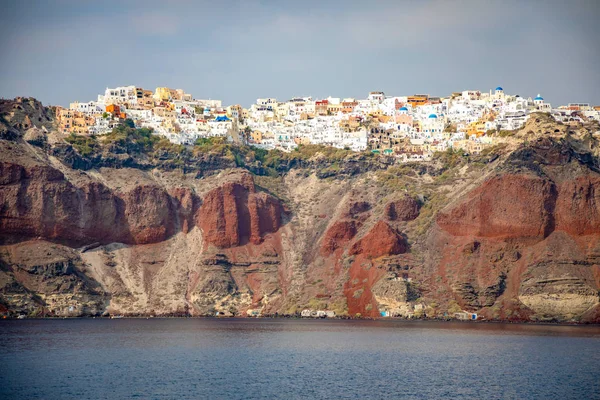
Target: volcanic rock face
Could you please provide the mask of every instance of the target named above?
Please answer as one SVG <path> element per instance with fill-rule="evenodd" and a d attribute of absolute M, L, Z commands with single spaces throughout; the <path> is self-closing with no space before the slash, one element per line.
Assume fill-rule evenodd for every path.
<path fill-rule="evenodd" d="M 386 255 L 394 255 L 406 252 L 407 248 L 406 242 L 399 233 L 394 230 L 390 225 L 383 221 L 379 221 L 364 237 L 353 245 L 350 251 L 351 256 L 359 254 L 369 258 L 377 258 Z"/>
<path fill-rule="evenodd" d="M 0 228 L 7 233 L 72 241 L 76 242 L 97 241 L 105 242 L 116 241 L 124 243 L 152 243 L 164 240 L 176 230 L 177 212 L 172 203 L 171 198 L 163 189 L 158 187 L 138 186 L 124 193 L 116 193 L 100 182 L 88 182 L 81 186 L 74 186 L 59 170 L 45 166 L 35 166 L 28 168 L 18 165 L 6 163 L 0 163 L 2 178 L 0 189 Z"/>
<path fill-rule="evenodd" d="M 245 183 L 228 183 L 209 192 L 205 197 L 198 216 L 200 228 L 204 231 L 206 243 L 222 248 L 226 248 L 243 245 L 249 242 L 255 244 L 261 243 L 265 234 L 276 232 L 281 225 L 281 219 L 283 211 L 281 205 L 277 199 L 264 193 L 256 193 L 253 182 Z"/>
<path fill-rule="evenodd" d="M 541 178 L 519 175 L 506 175 L 490 179 L 468 196 L 468 200 L 447 212 L 441 213 L 437 219 L 438 226 L 456 236 L 494 237 L 498 238 L 545 237 L 554 230 L 555 223 L 553 214 L 557 195 L 557 190 L 553 183 Z"/>
<path fill-rule="evenodd" d="M 440 179 L 441 172 L 431 165 L 415 167 L 411 176 L 378 180 L 387 171 L 363 169 L 349 159 L 352 173 L 327 179 L 305 166 L 289 166 L 279 177 L 255 176 L 211 154 L 189 170 L 173 170 L 173 164 L 148 166 L 140 156 L 135 167 L 117 154 L 98 162 L 86 161 L 56 135 L 44 141 L 50 113 L 24 98 L 21 102 L 0 104 L 12 113 L 0 136 L 0 314 L 16 314 L 64 316 L 110 314 L 139 315 L 216 315 L 294 314 L 306 309 L 334 310 L 339 315 L 377 318 L 385 311 L 398 316 L 452 317 L 456 311 L 472 311 L 486 319 L 600 322 L 600 168 L 593 152 L 597 147 L 590 132 L 578 143 L 545 137 L 499 152 L 492 162 L 467 163 L 443 176 L 452 183 Z M 318 166 L 325 167 L 327 160 L 319 156 Z M 567 134 L 563 126 L 553 135 Z M 551 127 L 544 119 L 544 132 Z M 404 195 L 407 189 L 415 198 Z"/>
<path fill-rule="evenodd" d="M 385 208 L 384 214 L 388 220 L 393 221 L 409 221 L 413 220 L 418 217 L 420 208 L 419 204 L 416 200 L 409 196 L 405 196 L 398 200 L 388 203 Z"/>
<path fill-rule="evenodd" d="M 163 188 L 151 185 L 138 185 L 126 191 L 116 192 L 99 181 L 88 181 L 78 187 L 68 180 L 61 171 L 48 166 L 38 166 L 26 167 L 2 161 L 0 169 L 0 228 L 6 233 L 82 242 L 97 241 L 106 243 L 115 241 L 130 244 L 145 244 L 163 241 L 180 230 L 187 231 L 198 221 L 205 232 L 207 243 L 220 247 L 230 247 L 251 242 L 257 244 L 261 242 L 265 234 L 277 231 L 281 224 L 282 207 L 278 200 L 264 193 L 257 193 L 250 178 L 241 183 L 228 183 L 208 193 L 199 212 L 197 208 L 200 199 L 188 188 L 173 188 L 169 192 Z"/>
<path fill-rule="evenodd" d="M 353 202 L 349 207 L 347 213 L 346 211 L 346 216 L 351 218 L 356 217 L 360 214 L 368 211 L 371 209 L 371 205 L 367 202 L 363 201 Z"/>
<path fill-rule="evenodd" d="M 347 221 L 343 220 L 335 223 L 328 229 L 324 236 L 321 249 L 322 254 L 327 256 L 331 254 L 337 249 L 342 247 L 352 239 L 357 234 L 358 223 L 355 221 Z"/>
<path fill-rule="evenodd" d="M 32 241 L 4 247 L 5 252 L 0 263 L 0 299 L 11 306 L 13 312 L 41 316 L 63 316 L 98 315 L 103 312 L 107 296 L 95 281 L 91 280 L 81 272 L 82 263 L 76 252 L 64 247 L 41 241 Z"/>
<path fill-rule="evenodd" d="M 558 198 L 555 205 L 556 213 L 556 229 L 567 232 L 572 235 L 583 235 L 600 234 L 600 177 L 587 175 L 563 182 L 559 187 Z"/>
<path fill-rule="evenodd" d="M 347 299 L 349 314 L 367 317 L 378 317 L 379 313 L 377 297 L 373 294 L 373 289 L 386 274 L 389 265 L 387 261 L 380 259 L 386 256 L 398 255 L 407 251 L 407 244 L 403 237 L 385 221 L 378 221 L 364 237 L 354 243 L 348 253 L 354 257 L 349 270 L 349 278 L 344 287 L 344 293 Z M 380 299 L 385 299 L 388 306 L 390 294 L 396 292 L 388 287 L 384 291 L 379 284 L 380 290 Z"/>
<path fill-rule="evenodd" d="M 437 224 L 445 233 L 436 240 L 440 247 L 442 259 L 438 271 L 446 278 L 459 304 L 470 309 L 485 307 L 510 299 L 511 304 L 521 304 L 511 311 L 515 319 L 569 319 L 581 317 L 598 306 L 598 256 L 596 248 L 600 239 L 598 235 L 598 214 L 600 210 L 597 194 L 598 176 L 585 176 L 570 180 L 555 181 L 519 174 L 492 178 L 466 196 L 464 200 L 448 210 L 438 214 Z M 462 251 L 456 252 L 456 246 L 462 246 Z M 489 313 L 499 312 L 490 308 Z"/>
<path fill-rule="evenodd" d="M 514 238 L 544 238 L 556 230 L 564 231 L 572 235 L 587 235 L 600 233 L 600 177 L 585 176 L 556 184 L 550 180 L 524 175 L 505 175 L 487 180 L 482 186 L 469 194 L 467 200 L 447 212 L 443 212 L 438 215 L 437 222 L 442 229 L 456 236 L 492 237 L 505 239 Z"/>
<path fill-rule="evenodd" d="M 253 305 L 253 297 L 249 295 L 248 300 L 239 300 L 246 293 L 254 293 L 255 301 L 262 302 L 264 294 L 279 290 L 279 260 L 263 263 L 258 255 L 235 252 L 224 254 L 228 261 L 214 266 L 196 261 L 211 255 L 202 249 L 208 245 L 220 248 L 262 244 L 267 236 L 280 230 L 284 210 L 279 200 L 263 192 L 257 192 L 252 177 L 246 173 L 230 174 L 222 185 L 214 181 L 206 193 L 204 188 L 172 185 L 166 186 L 146 174 L 133 179 L 126 176 L 137 171 L 112 172 L 98 180 L 98 174 L 84 174 L 65 169 L 65 174 L 49 162 L 40 162 L 43 156 L 33 156 L 38 150 L 4 142 L 8 161 L 0 163 L 0 221 L 1 239 L 8 242 L 23 241 L 23 246 L 34 249 L 33 266 L 24 267 L 18 255 L 9 259 L 2 255 L 0 259 L 3 263 L 1 303 L 12 304 L 8 310 L 30 314 L 65 315 L 97 314 L 104 312 L 131 314 L 157 313 L 175 315 L 209 313 L 214 309 L 239 311 Z M 213 292 L 205 290 L 202 282 L 210 282 L 223 274 L 228 278 L 230 305 L 225 305 Z M 68 256 L 61 255 L 69 245 L 94 248 L 81 254 L 90 269 L 82 272 L 72 266 L 82 263 L 76 251 Z M 107 308 L 104 300 L 96 300 L 95 284 L 110 292 L 111 302 Z M 45 242 L 27 241 L 31 238 L 42 238 L 64 243 L 67 247 L 53 247 Z M 238 275 L 230 270 L 239 264 L 255 270 Z M 64 260 L 57 263 L 45 262 L 44 254 Z M 87 276 L 92 284 L 84 284 L 76 276 Z M 77 296 L 64 296 L 68 290 L 81 293 Z M 245 257 L 249 261 L 237 262 L 238 257 Z M 203 293 L 204 299 L 198 299 L 198 293 Z M 272 249 L 264 252 L 278 254 Z M 116 178 L 124 182 L 111 182 Z"/>

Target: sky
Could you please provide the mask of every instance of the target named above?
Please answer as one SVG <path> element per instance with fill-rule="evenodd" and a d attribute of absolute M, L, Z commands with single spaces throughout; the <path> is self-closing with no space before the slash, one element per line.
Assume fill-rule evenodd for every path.
<path fill-rule="evenodd" d="M 45 104 L 67 106 L 71 101 L 93 101 L 108 87 L 134 85 L 152 90 L 158 86 L 181 88 L 198 99 L 222 99 L 224 104 L 240 104 L 247 107 L 258 98 L 269 97 L 286 100 L 296 96 L 365 98 L 370 90 L 396 96 L 427 93 L 433 96 L 446 96 L 455 91 L 470 90 L 487 91 L 501 85 L 507 93 L 533 98 L 539 93 L 554 105 L 578 102 L 600 103 L 600 0 L 523 0 L 493 1 L 479 0 L 311 1 L 229 1 L 123 0 L 84 1 L 62 0 L 46 1 L 12 0 L 3 3 L 0 18 L 0 97 L 33 96 Z"/>

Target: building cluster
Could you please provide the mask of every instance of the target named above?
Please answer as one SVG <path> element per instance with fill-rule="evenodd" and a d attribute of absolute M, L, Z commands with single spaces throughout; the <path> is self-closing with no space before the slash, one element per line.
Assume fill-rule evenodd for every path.
<path fill-rule="evenodd" d="M 335 311 L 331 310 L 321 310 L 303 309 L 300 314 L 302 318 L 334 318 L 337 316 L 336 315 Z"/>
<path fill-rule="evenodd" d="M 420 94 L 409 96 L 387 96 L 382 92 L 371 92 L 365 99 L 339 98 L 314 99 L 310 97 L 296 97 L 284 102 L 273 98 L 260 98 L 248 108 L 237 105 L 223 106 L 220 100 L 197 100 L 183 90 L 160 87 L 152 91 L 133 86 L 108 89 L 94 101 L 83 103 L 71 103 L 69 109 L 58 108 L 57 115 L 60 129 L 67 133 L 98 135 L 109 132 L 124 119 L 128 118 L 134 121 L 136 127 L 146 127 L 178 144 L 192 144 L 196 139 L 204 137 L 223 137 L 229 140 L 237 140 L 262 148 L 289 151 L 302 144 L 319 144 L 358 151 L 368 150 L 397 157 L 405 161 L 428 160 L 434 152 L 453 148 L 475 153 L 494 143 L 496 136 L 489 133 L 520 128 L 533 112 L 549 113 L 558 121 L 575 124 L 591 120 L 600 120 L 600 107 L 587 104 L 572 104 L 554 108 L 539 95 L 534 98 L 525 98 L 505 93 L 501 86 L 487 92 L 469 90 L 455 93 L 443 98 Z"/>
<path fill-rule="evenodd" d="M 159 87 L 152 91 L 134 86 L 107 88 L 103 95 L 98 95 L 97 100 L 85 103 L 77 102 L 71 103 L 69 109 L 57 108 L 57 117 L 59 129 L 66 133 L 101 135 L 109 132 L 125 119 L 132 119 L 138 128 L 144 127 L 153 129 L 154 133 L 165 137 L 177 144 L 192 144 L 198 137 L 232 137 L 235 133 L 241 107 L 235 106 L 223 108 L 220 100 L 198 100 L 182 90 Z"/>

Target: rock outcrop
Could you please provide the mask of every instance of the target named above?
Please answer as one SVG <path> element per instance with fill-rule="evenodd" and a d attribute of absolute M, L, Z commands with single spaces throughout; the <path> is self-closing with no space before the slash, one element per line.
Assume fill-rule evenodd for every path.
<path fill-rule="evenodd" d="M 597 247 L 600 240 L 599 229 L 598 174 L 588 174 L 565 180 L 561 174 L 546 174 L 543 178 L 525 173 L 496 176 L 484 182 L 480 187 L 465 195 L 463 199 L 438 214 L 437 225 L 443 233 L 434 235 L 432 245 L 441 258 L 436 272 L 445 278 L 454 298 L 460 306 L 472 310 L 478 310 L 491 318 L 550 320 L 577 320 L 596 307 L 600 299 L 598 294 L 600 266 Z"/>
<path fill-rule="evenodd" d="M 336 250 L 345 246 L 355 236 L 360 225 L 356 221 L 350 220 L 342 220 L 334 223 L 326 232 L 323 239 L 321 249 L 321 253 L 326 256 L 330 255 Z"/>
<path fill-rule="evenodd" d="M 558 197 L 556 201 L 555 208 L 556 229 L 567 232 L 572 235 L 585 235 L 600 234 L 600 177 L 596 176 L 584 175 L 571 180 L 567 180 L 561 183 L 558 189 Z"/>
<path fill-rule="evenodd" d="M 417 218 L 419 214 L 420 206 L 418 202 L 410 196 L 407 195 L 396 201 L 389 202 L 385 207 L 384 214 L 387 219 L 391 221 L 409 221 L 413 220 Z"/>
<path fill-rule="evenodd" d="M 533 237 L 544 238 L 555 229 L 554 208 L 556 203 L 557 189 L 553 182 L 541 178 L 524 175 L 502 175 L 488 180 L 468 195 L 468 199 L 450 210 L 439 214 L 437 218 L 438 225 L 443 229 L 456 236 L 493 237 L 506 239 L 510 238 Z"/>
<path fill-rule="evenodd" d="M 3 162 L 0 166 L 1 179 L 0 184 L 0 228 L 6 233 L 35 237 L 41 237 L 82 243 L 96 241 L 107 243 L 112 241 L 133 244 L 155 243 L 164 240 L 175 232 L 178 210 L 174 207 L 172 199 L 163 188 L 150 186 L 138 186 L 119 194 L 100 182 L 90 181 L 78 186 L 67 180 L 62 172 L 49 166 L 33 166 L 29 167 Z"/>
<path fill-rule="evenodd" d="M 377 258 L 383 256 L 400 254 L 407 251 L 407 244 L 403 237 L 388 224 L 383 221 L 378 221 L 367 234 L 353 245 L 350 251 L 351 256 L 359 254 L 369 258 Z"/>
<path fill-rule="evenodd" d="M 52 110 L 42 105 L 42 103 L 33 98 L 19 97 L 13 100 L 0 99 L 0 134 L 0 138 L 13 140 L 24 135 L 23 133 L 34 127 L 41 128 L 43 127 L 48 128 L 53 128 L 53 114 Z"/>
<path fill-rule="evenodd" d="M 0 299 L 4 304 L 9 304 L 12 311 L 18 313 L 39 316 L 60 316 L 99 315 L 103 313 L 108 296 L 94 280 L 88 278 L 81 270 L 83 265 L 76 252 L 65 247 L 42 241 L 32 241 L 4 247 L 4 254 L 0 263 Z"/>
<path fill-rule="evenodd" d="M 281 227 L 283 210 L 280 202 L 275 198 L 263 192 L 257 193 L 250 177 L 248 175 L 243 183 L 228 183 L 209 192 L 205 197 L 198 216 L 198 222 L 205 235 L 205 239 L 208 244 L 223 248 L 227 248 L 242 245 L 249 243 L 258 244 L 262 242 L 266 234 L 275 232 Z"/>

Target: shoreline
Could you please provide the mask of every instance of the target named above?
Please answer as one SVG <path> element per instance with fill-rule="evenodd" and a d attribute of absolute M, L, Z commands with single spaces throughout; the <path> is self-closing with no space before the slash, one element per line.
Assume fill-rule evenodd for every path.
<path fill-rule="evenodd" d="M 289 316 L 242 317 L 233 316 L 229 317 L 203 316 L 121 316 L 117 317 L 103 316 L 75 316 L 73 317 L 38 317 L 16 318 L 2 318 L 0 321 L 16 321 L 33 320 L 40 321 L 45 320 L 49 321 L 56 320 L 91 320 L 95 319 L 106 320 L 151 320 L 155 319 L 159 320 L 176 319 L 180 320 L 187 319 L 210 320 L 234 320 L 238 321 L 257 320 L 263 321 L 268 320 L 291 320 L 316 321 L 320 320 L 325 321 L 359 321 L 382 322 L 404 322 L 417 323 L 422 322 L 426 323 L 430 322 L 447 323 L 476 324 L 493 324 L 516 325 L 561 326 L 583 326 L 600 327 L 600 323 L 564 322 L 530 321 L 488 320 L 461 320 L 457 319 L 409 318 L 349 318 L 313 318 Z"/>

